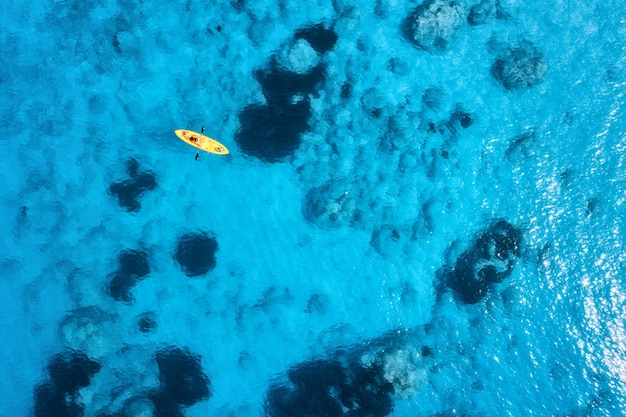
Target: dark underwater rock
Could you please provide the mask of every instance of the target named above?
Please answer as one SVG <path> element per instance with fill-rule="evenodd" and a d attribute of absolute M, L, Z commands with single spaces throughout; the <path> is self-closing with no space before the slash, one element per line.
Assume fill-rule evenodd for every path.
<path fill-rule="evenodd" d="M 59 354 L 54 356 L 49 363 L 47 369 L 50 380 L 56 391 L 66 394 L 73 395 L 81 388 L 89 386 L 90 380 L 100 369 L 101 365 L 97 362 L 88 358 L 85 354 L 75 351 Z"/>
<path fill-rule="evenodd" d="M 260 84 L 266 100 L 265 105 L 250 105 L 243 109 L 239 116 L 240 126 L 235 135 L 235 139 L 242 153 L 270 163 L 280 162 L 295 152 L 301 144 L 301 136 L 309 127 L 308 121 L 312 113 L 310 96 L 316 92 L 317 86 L 325 80 L 325 66 L 320 63 L 320 56 L 333 48 L 337 40 L 337 34 L 332 30 L 319 24 L 304 27 L 296 31 L 293 38 L 282 52 L 274 55 L 266 68 L 255 73 L 256 78 Z"/>
<path fill-rule="evenodd" d="M 451 115 L 450 122 L 453 126 L 457 123 L 464 129 L 469 128 L 474 122 L 473 118 L 472 118 L 471 114 L 465 111 L 459 103 Z"/>
<path fill-rule="evenodd" d="M 211 386 L 209 378 L 203 372 L 200 360 L 200 356 L 194 354 L 187 350 L 176 347 L 172 347 L 158 352 L 156 358 L 160 374 L 160 392 L 168 398 L 160 398 L 161 401 L 159 405 L 164 405 L 170 399 L 183 406 L 190 406 L 200 401 L 208 399 L 211 395 Z"/>
<path fill-rule="evenodd" d="M 269 106 L 280 107 L 291 106 L 299 101 L 293 98 L 299 96 L 304 97 L 314 92 L 317 85 L 324 80 L 325 74 L 325 69 L 321 66 L 317 66 L 307 73 L 301 74 L 293 72 L 289 72 L 279 67 L 272 66 L 269 71 L 257 71 L 256 77 L 262 87 L 263 92 Z"/>
<path fill-rule="evenodd" d="M 150 273 L 150 267 L 147 260 L 147 253 L 143 251 L 132 250 L 128 250 L 122 252 L 119 256 L 119 269 L 110 275 L 107 287 L 107 292 L 114 300 L 128 303 L 134 300 L 131 291 L 137 281 L 142 279 Z"/>
<path fill-rule="evenodd" d="M 501 83 L 507 90 L 511 91 L 517 89 L 534 87 L 542 82 L 547 71 L 547 66 L 543 54 L 528 41 L 523 41 L 519 46 L 511 48 L 506 52 L 498 57 L 492 66 L 491 71 L 492 76 Z"/>
<path fill-rule="evenodd" d="M 336 416 L 346 417 L 359 416 L 380 417 L 393 413 L 395 398 L 412 398 L 427 383 L 427 366 L 423 359 L 421 346 L 414 335 L 394 333 L 356 345 L 336 349 L 324 357 L 308 360 L 295 365 L 275 379 L 269 387 L 264 406 L 265 416 L 273 417 Z"/>
<path fill-rule="evenodd" d="M 294 36 L 295 39 L 305 39 L 319 54 L 324 54 L 332 50 L 338 39 L 338 36 L 332 28 L 326 28 L 321 24 L 317 24 L 315 25 L 307 26 L 297 30 Z"/>
<path fill-rule="evenodd" d="M 154 407 L 153 412 L 153 417 L 184 417 L 180 404 L 178 403 L 166 393 L 162 391 L 158 391 L 151 394 L 150 399 Z"/>
<path fill-rule="evenodd" d="M 131 291 L 135 284 L 134 277 L 126 275 L 117 271 L 108 276 L 109 278 L 106 291 L 109 296 L 115 300 L 127 303 L 131 303 L 135 300 L 131 292 Z"/>
<path fill-rule="evenodd" d="M 83 353 L 76 351 L 69 351 L 54 356 L 48 364 L 47 369 L 49 380 L 38 386 L 35 390 L 35 417 L 82 417 L 84 413 L 84 406 L 76 402 L 74 398 L 79 390 L 90 385 L 90 380 L 101 368 L 100 363 L 90 359 Z"/>
<path fill-rule="evenodd" d="M 80 417 L 84 416 L 84 406 L 76 402 L 65 394 L 54 389 L 53 385 L 49 383 L 44 383 L 36 388 L 34 394 L 35 400 L 34 413 L 35 417 Z"/>
<path fill-rule="evenodd" d="M 189 277 L 201 276 L 206 274 L 216 267 L 216 253 L 219 247 L 217 239 L 214 235 L 202 232 L 200 233 L 187 233 L 179 237 L 174 258 Z"/>
<path fill-rule="evenodd" d="M 444 268 L 437 273 L 444 285 L 452 290 L 457 300 L 467 304 L 474 304 L 482 300 L 490 291 L 494 285 L 501 282 L 510 276 L 520 255 L 520 248 L 522 241 L 522 231 L 504 220 L 498 220 L 481 233 L 475 241 L 473 246 L 460 255 L 452 268 Z"/>
<path fill-rule="evenodd" d="M 288 376 L 292 389 L 285 385 L 273 386 L 269 391 L 265 405 L 266 415 L 274 417 L 335 416 L 385 416 L 393 410 L 393 402 L 391 396 L 394 391 L 392 384 L 384 378 L 382 367 L 375 364 L 368 366 L 362 366 L 355 364 L 346 368 L 338 361 L 330 359 L 326 360 L 319 359 L 297 365 L 288 371 Z"/>
<path fill-rule="evenodd" d="M 149 311 L 141 314 L 138 319 L 137 323 L 139 330 L 143 333 L 148 333 L 157 328 L 158 324 L 154 313 Z"/>
<path fill-rule="evenodd" d="M 239 116 L 241 126 L 236 135 L 236 140 L 241 151 L 247 155 L 272 163 L 281 161 L 295 152 L 301 144 L 301 134 L 309 128 L 308 121 L 311 115 L 311 106 L 308 98 L 290 105 L 251 106 L 243 110 Z"/>
<path fill-rule="evenodd" d="M 347 99 L 352 97 L 353 91 L 353 86 L 350 82 L 346 81 L 342 86 L 341 88 L 340 97 L 343 99 Z"/>
<path fill-rule="evenodd" d="M 139 166 L 136 160 L 132 158 L 127 162 L 127 173 L 132 178 L 119 182 L 112 183 L 109 189 L 109 194 L 117 197 L 121 207 L 130 212 L 137 212 L 141 207 L 139 200 L 142 195 L 147 191 L 153 190 L 157 187 L 156 176 L 152 171 L 147 171 L 139 173 Z"/>
<path fill-rule="evenodd" d="M 145 251 L 135 250 L 125 250 L 119 256 L 119 263 L 120 267 L 119 270 L 125 274 L 134 276 L 140 279 L 146 277 L 150 272 L 150 267 L 147 258 L 147 254 Z"/>

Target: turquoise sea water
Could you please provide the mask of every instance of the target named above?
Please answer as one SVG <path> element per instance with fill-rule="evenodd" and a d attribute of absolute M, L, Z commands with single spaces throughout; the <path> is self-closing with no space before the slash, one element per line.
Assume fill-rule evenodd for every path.
<path fill-rule="evenodd" d="M 624 243 L 626 128 L 626 6 L 623 1 L 436 1 L 220 2 L 58 1 L 5 2 L 0 8 L 2 57 L 0 66 L 1 182 L 0 300 L 1 340 L 0 416 L 453 416 L 617 416 L 626 414 L 626 303 Z M 231 149 L 229 156 L 199 155 L 173 135 L 174 128 L 202 129 Z"/>

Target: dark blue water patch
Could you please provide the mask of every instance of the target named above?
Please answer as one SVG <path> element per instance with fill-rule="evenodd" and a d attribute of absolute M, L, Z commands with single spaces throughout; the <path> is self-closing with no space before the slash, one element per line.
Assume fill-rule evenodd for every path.
<path fill-rule="evenodd" d="M 428 358 L 428 357 L 432 357 L 434 354 L 432 348 L 426 345 L 424 345 L 423 347 L 422 345 L 421 352 L 422 356 Z"/>
<path fill-rule="evenodd" d="M 67 395 L 54 389 L 53 385 L 49 383 L 44 383 L 36 388 L 34 394 L 35 400 L 34 413 L 35 417 L 80 417 L 84 416 L 84 406 L 67 397 Z"/>
<path fill-rule="evenodd" d="M 542 53 L 529 41 L 523 41 L 517 46 L 508 48 L 506 52 L 498 56 L 491 68 L 491 75 L 504 86 L 506 90 L 510 91 L 518 89 L 534 87 L 542 82 L 547 71 L 547 64 Z"/>
<path fill-rule="evenodd" d="M 291 106 L 294 102 L 294 97 L 301 96 L 306 96 L 315 92 L 315 87 L 321 83 L 325 78 L 325 68 L 320 65 L 313 68 L 308 72 L 303 74 L 289 72 L 281 68 L 273 61 L 268 70 L 262 71 L 257 71 L 255 74 L 256 78 L 262 87 L 263 92 L 269 106 L 281 108 Z"/>
<path fill-rule="evenodd" d="M 298 416 L 361 416 L 380 417 L 392 413 L 394 408 L 394 398 L 408 398 L 417 394 L 424 384 L 423 375 L 430 362 L 425 362 L 424 357 L 433 355 L 431 351 L 426 355 L 419 355 L 423 345 L 420 341 L 426 335 L 419 331 L 391 332 L 355 345 L 343 346 L 332 350 L 326 355 L 301 362 L 275 377 L 269 385 L 264 404 L 264 414 L 269 417 Z"/>
<path fill-rule="evenodd" d="M 128 250 L 122 252 L 119 256 L 119 269 L 110 275 L 107 288 L 107 292 L 113 299 L 127 303 L 134 301 L 131 291 L 137 281 L 146 277 L 150 272 L 150 267 L 148 263 L 146 252 L 138 250 Z"/>
<path fill-rule="evenodd" d="M 353 93 L 353 86 L 350 82 L 346 81 L 342 85 L 340 93 L 340 97 L 343 99 L 348 99 L 352 97 Z"/>
<path fill-rule="evenodd" d="M 260 84 L 267 103 L 266 105 L 252 105 L 243 109 L 239 116 L 240 128 L 236 133 L 235 139 L 242 153 L 272 163 L 282 161 L 300 147 L 302 134 L 309 128 L 308 121 L 312 113 L 309 96 L 315 93 L 318 87 L 326 78 L 325 66 L 320 64 L 303 73 L 293 72 L 281 67 L 274 55 L 266 68 L 255 72 L 255 77 Z M 295 32 L 294 40 L 306 40 L 317 53 L 323 54 L 333 48 L 337 40 L 337 34 L 332 30 L 320 24 L 303 27 Z"/>
<path fill-rule="evenodd" d="M 50 380 L 56 391 L 74 396 L 79 389 L 89 386 L 91 378 L 100 370 L 101 366 L 99 363 L 89 358 L 83 353 L 75 351 L 71 351 L 64 353 L 55 355 L 49 363 L 47 369 Z"/>
<path fill-rule="evenodd" d="M 37 387 L 34 392 L 35 402 L 35 417 L 79 416 L 84 416 L 84 406 L 76 402 L 74 398 L 79 389 L 89 386 L 91 378 L 101 369 L 101 365 L 80 352 L 76 351 L 70 351 L 55 355 L 50 361 L 47 367 L 49 379 Z"/>
<path fill-rule="evenodd" d="M 455 109 L 451 114 L 449 121 L 451 125 L 455 127 L 459 126 L 464 129 L 468 128 L 474 123 L 474 119 L 470 113 L 465 111 L 462 105 L 458 103 L 455 108 Z"/>
<path fill-rule="evenodd" d="M 369 366 L 352 365 L 350 370 L 353 377 L 352 407 L 357 409 L 355 415 L 370 416 L 384 416 L 390 414 L 393 410 L 393 401 L 391 396 L 394 392 L 393 385 L 384 378 L 384 369 L 378 364 L 374 363 Z"/>
<path fill-rule="evenodd" d="M 152 417 L 184 417 L 180 404 L 175 401 L 175 400 L 165 393 L 161 391 L 156 391 L 150 395 L 150 399 L 154 406 Z M 127 417 L 131 417 L 130 415 Z"/>
<path fill-rule="evenodd" d="M 174 259 L 181 267 L 188 277 L 203 276 L 216 267 L 216 253 L 219 248 L 217 239 L 213 234 L 202 232 L 195 232 L 193 233 L 186 233 L 179 237 L 176 248 Z"/>
<path fill-rule="evenodd" d="M 122 52 L 120 43 L 117 36 L 119 34 L 115 33 L 112 38 L 111 43 L 114 49 L 117 54 L 121 54 Z"/>
<path fill-rule="evenodd" d="M 137 324 L 139 331 L 143 333 L 150 333 L 158 327 L 158 324 L 155 313 L 150 311 L 148 311 L 143 313 L 138 317 Z"/>
<path fill-rule="evenodd" d="M 466 18 L 466 12 L 462 6 L 454 1 L 440 0 L 427 0 L 416 8 L 401 24 L 401 32 L 408 41 L 421 48 L 430 52 L 444 52 L 460 28 L 465 24 Z"/>
<path fill-rule="evenodd" d="M 347 382 L 347 374 L 339 362 L 331 360 L 318 360 L 300 364 L 288 371 L 288 379 L 293 385 L 293 390 L 285 386 L 278 386 L 271 388 L 268 394 L 266 404 L 266 415 L 271 417 L 322 416 L 339 416 L 343 414 L 342 403 L 352 400 L 346 395 L 345 401 L 342 394 L 348 391 Z"/>
<path fill-rule="evenodd" d="M 452 290 L 457 300 L 466 304 L 476 304 L 490 293 L 494 285 L 503 281 L 510 276 L 517 262 L 520 253 L 523 235 L 520 229 L 504 220 L 497 220 L 478 236 L 471 247 L 461 254 L 457 259 L 453 267 L 444 267 L 436 273 L 441 284 Z"/>
<path fill-rule="evenodd" d="M 135 284 L 135 280 L 134 277 L 124 274 L 119 271 L 117 271 L 108 276 L 107 294 L 115 300 L 129 304 L 133 302 L 134 298 L 131 291 Z"/>
<path fill-rule="evenodd" d="M 109 194 L 117 197 L 120 206 L 129 212 L 137 212 L 141 207 L 139 200 L 146 191 L 154 190 L 157 186 L 156 175 L 151 171 L 139 172 L 139 163 L 132 157 L 127 163 L 127 173 L 131 178 L 120 182 L 114 182 L 109 188 Z"/>
<path fill-rule="evenodd" d="M 387 415 L 393 411 L 393 401 L 391 395 L 395 392 L 392 384 L 384 379 L 382 368 L 378 365 L 363 366 L 356 362 L 344 366 L 340 361 L 333 359 L 317 359 L 297 365 L 288 371 L 287 376 L 290 383 L 274 385 L 270 387 L 265 403 L 265 415 L 271 417 L 339 416 L 369 416 L 374 417 Z"/>
<path fill-rule="evenodd" d="M 150 272 L 150 268 L 147 257 L 147 252 L 140 250 L 125 250 L 119 256 L 119 271 L 125 274 L 134 276 L 139 279 L 146 277 Z"/>
<path fill-rule="evenodd" d="M 260 106 L 256 105 L 248 107 L 239 114 L 240 128 L 236 134 L 235 139 L 240 149 L 244 154 L 255 157 L 269 163 L 280 162 L 297 150 L 301 143 L 301 136 L 309 127 L 308 121 L 312 113 L 310 102 L 306 97 L 299 102 L 292 104 Z"/>
<path fill-rule="evenodd" d="M 307 26 L 299 29 L 295 32 L 294 39 L 305 39 L 319 54 L 324 54 L 333 49 L 338 39 L 338 36 L 332 28 L 326 28 L 321 24 L 314 24 L 316 25 Z"/>
<path fill-rule="evenodd" d="M 211 384 L 209 379 L 203 372 L 199 356 L 186 349 L 182 349 L 177 347 L 172 347 L 158 351 L 155 355 L 159 370 L 160 388 L 160 394 L 156 396 L 161 402 L 168 403 L 174 403 L 184 406 L 190 406 L 196 403 L 210 398 L 211 394 Z"/>

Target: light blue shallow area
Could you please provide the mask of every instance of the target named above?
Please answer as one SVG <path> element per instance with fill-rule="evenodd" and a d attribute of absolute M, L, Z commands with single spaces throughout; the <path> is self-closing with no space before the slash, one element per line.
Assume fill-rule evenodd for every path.
<path fill-rule="evenodd" d="M 626 409 L 626 302 L 624 221 L 626 214 L 626 4 L 622 1 L 499 1 L 506 15 L 472 27 L 464 18 L 444 51 L 425 51 L 408 41 L 400 28 L 419 3 L 394 1 L 270 2 L 134 1 L 130 0 L 36 1 L 0 5 L 0 122 L 3 134 L 0 138 L 0 341 L 0 416 L 34 415 L 34 390 L 46 377 L 48 359 L 59 352 L 77 348 L 103 366 L 77 397 L 87 417 L 117 413 L 127 399 L 159 386 L 155 352 L 170 345 L 183 346 L 199 355 L 214 392 L 210 398 L 183 410 L 186 416 L 261 416 L 269 385 L 296 364 L 351 346 L 379 343 L 390 335 L 411 335 L 412 342 L 395 348 L 394 373 L 412 376 L 394 395 L 394 416 L 618 416 Z M 297 66 L 302 56 L 288 55 L 295 30 L 320 23 L 335 30 L 338 42 L 322 58 L 327 76 L 311 99 L 313 112 L 299 149 L 279 163 L 267 163 L 243 153 L 235 141 L 242 109 L 265 100 L 255 74 L 276 54 Z M 437 297 L 436 272 L 454 261 L 493 219 L 504 218 L 524 230 L 521 255 L 513 274 L 477 304 L 463 305 L 448 291 Z M 497 57 L 526 41 L 542 52 L 547 69 L 540 84 L 508 91 L 490 73 Z M 179 235 L 196 231 L 213 232 L 219 243 L 216 267 L 203 277 L 188 278 L 173 259 Z M 323 185 L 348 198 L 362 215 L 357 225 L 344 221 L 330 228 L 304 217 L 307 192 Z M 133 303 L 114 301 L 104 290 L 122 250 L 145 249 L 152 272 L 132 289 Z M 126 179 L 129 158 L 156 175 L 157 188 L 142 195 L 138 212 L 126 212 L 108 192 L 111 183 Z M 173 129 L 203 127 L 232 151 L 227 158 L 204 154 L 195 162 L 194 150 L 175 138 Z M 472 125 L 455 133 L 428 134 L 422 124 L 447 120 L 458 104 L 473 117 Z M 107 318 L 70 328 L 63 322 L 71 311 L 92 305 L 104 310 Z M 137 329 L 138 316 L 153 310 L 159 326 L 146 334 Z M 374 243 L 373 232 L 388 227 L 400 231 L 400 238 Z M 441 105 L 428 108 L 423 98 L 426 91 L 436 91 Z M 466 16 L 475 1 L 461 0 L 459 6 Z M 352 97 L 341 98 L 342 85 L 352 84 Z M 446 29 L 450 16 L 442 16 L 438 26 Z M 416 223 L 420 230 L 406 238 Z"/>

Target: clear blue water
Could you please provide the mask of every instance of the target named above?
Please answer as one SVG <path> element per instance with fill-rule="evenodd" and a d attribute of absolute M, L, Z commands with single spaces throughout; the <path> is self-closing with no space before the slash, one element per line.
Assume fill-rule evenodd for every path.
<path fill-rule="evenodd" d="M 5 2 L 0 9 L 0 65 L 1 183 L 0 299 L 1 341 L 0 416 L 173 416 L 313 416 L 317 415 L 468 416 L 617 416 L 626 408 L 626 290 L 624 281 L 626 29 L 625 2 L 471 1 L 418 3 L 389 1 L 279 2 L 144 2 L 130 0 Z M 173 135 L 174 128 L 201 128 L 230 148 L 230 156 L 199 155 Z"/>

